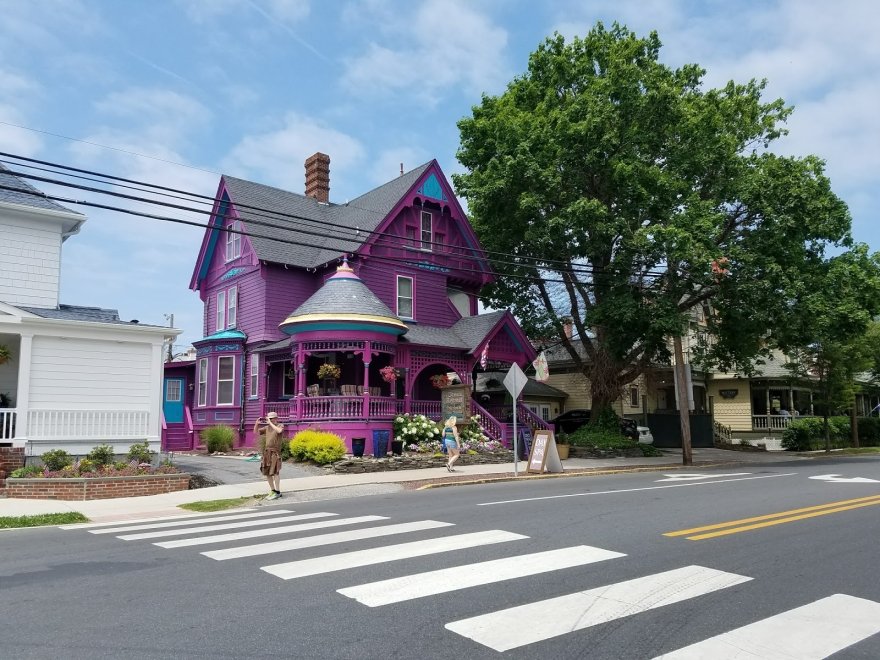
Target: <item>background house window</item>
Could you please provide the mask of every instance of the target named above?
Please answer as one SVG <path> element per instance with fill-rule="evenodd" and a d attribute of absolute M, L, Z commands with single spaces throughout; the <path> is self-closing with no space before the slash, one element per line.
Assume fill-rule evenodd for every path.
<path fill-rule="evenodd" d="M 234 401 L 234 362 L 235 358 L 232 356 L 223 356 L 218 358 L 217 395 L 217 405 L 233 405 Z"/>
<path fill-rule="evenodd" d="M 432 216 L 431 212 L 421 211 L 421 250 L 432 250 L 432 238 L 433 234 L 432 229 Z"/>
<path fill-rule="evenodd" d="M 198 406 L 205 406 L 207 399 L 207 384 L 208 362 L 206 358 L 199 359 L 198 382 Z"/>
<path fill-rule="evenodd" d="M 252 355 L 251 359 L 250 374 L 250 395 L 252 399 L 258 397 L 259 375 L 259 355 Z"/>
<path fill-rule="evenodd" d="M 413 279 L 410 277 L 398 276 L 397 281 L 397 314 L 399 317 L 413 319 Z"/>
<path fill-rule="evenodd" d="M 241 234 L 236 232 L 241 231 L 241 226 L 239 221 L 234 221 L 228 224 L 227 228 L 234 231 L 226 231 L 226 251 L 225 260 L 228 262 L 241 256 Z"/>
<path fill-rule="evenodd" d="M 171 402 L 181 402 L 181 385 L 182 381 L 178 379 L 170 379 L 166 381 L 166 401 Z"/>
<path fill-rule="evenodd" d="M 229 289 L 227 300 L 226 328 L 235 328 L 237 324 L 237 304 L 238 300 L 237 295 L 237 286 L 234 286 Z"/>
<path fill-rule="evenodd" d="M 639 391 L 638 387 L 630 387 L 630 407 L 639 407 Z"/>
<path fill-rule="evenodd" d="M 216 332 L 222 331 L 225 327 L 226 301 L 226 294 L 224 290 L 217 293 L 216 312 Z"/>

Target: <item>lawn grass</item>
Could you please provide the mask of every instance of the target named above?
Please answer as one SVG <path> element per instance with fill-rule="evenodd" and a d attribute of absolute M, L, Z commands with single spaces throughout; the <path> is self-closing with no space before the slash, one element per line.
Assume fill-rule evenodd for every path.
<path fill-rule="evenodd" d="M 85 522 L 90 521 L 87 517 L 78 512 L 67 512 L 63 513 L 57 513 L 23 516 L 0 517 L 0 529 L 22 528 L 29 527 L 57 525 Z"/>
<path fill-rule="evenodd" d="M 205 501 L 200 501 L 178 505 L 179 508 L 197 512 L 212 512 L 245 506 L 265 497 L 265 495 L 255 495 L 257 496 L 215 500 Z"/>
<path fill-rule="evenodd" d="M 863 447 L 859 448 L 849 448 L 837 450 L 834 450 L 830 453 L 835 454 L 880 454 L 880 447 Z"/>

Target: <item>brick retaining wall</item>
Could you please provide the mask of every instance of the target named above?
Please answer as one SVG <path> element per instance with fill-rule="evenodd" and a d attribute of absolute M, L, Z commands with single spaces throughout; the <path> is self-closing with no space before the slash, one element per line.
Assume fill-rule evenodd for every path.
<path fill-rule="evenodd" d="M 24 447 L 0 447 L 0 494 L 3 494 L 5 485 L 5 477 L 14 470 L 24 466 Z"/>
<path fill-rule="evenodd" d="M 443 467 L 447 460 L 446 454 L 439 457 L 429 454 L 409 453 L 404 455 L 378 459 L 371 457 L 342 459 L 327 467 L 338 473 L 370 473 L 375 472 L 439 467 Z M 463 465 L 513 463 L 513 451 L 506 450 L 493 453 L 474 454 L 462 454 L 455 465 Z"/>
<path fill-rule="evenodd" d="M 152 495 L 187 490 L 189 486 L 190 474 L 165 474 L 85 478 L 23 478 L 6 480 L 6 497 L 11 498 L 71 500 L 89 500 Z"/>

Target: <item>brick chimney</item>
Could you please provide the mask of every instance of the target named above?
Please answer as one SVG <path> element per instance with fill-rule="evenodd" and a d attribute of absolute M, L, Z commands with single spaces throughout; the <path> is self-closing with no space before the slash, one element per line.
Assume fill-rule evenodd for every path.
<path fill-rule="evenodd" d="M 305 160 L 305 195 L 314 198 L 320 202 L 329 203 L 330 166 L 330 159 L 329 155 L 319 152 L 317 152 Z"/>

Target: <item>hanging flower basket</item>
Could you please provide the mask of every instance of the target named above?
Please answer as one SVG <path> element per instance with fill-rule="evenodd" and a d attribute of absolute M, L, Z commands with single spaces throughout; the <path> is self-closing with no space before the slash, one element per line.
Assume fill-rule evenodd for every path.
<path fill-rule="evenodd" d="M 379 370 L 381 376 L 385 382 L 390 383 L 394 383 L 399 377 L 399 372 L 395 367 L 387 366 Z"/>
<path fill-rule="evenodd" d="M 338 379 L 341 375 L 341 369 L 337 364 L 325 363 L 320 366 L 317 373 L 318 378 L 323 379 Z"/>
<path fill-rule="evenodd" d="M 436 374 L 438 375 L 431 376 L 430 380 L 433 386 L 438 389 L 441 389 L 449 385 L 449 377 L 445 374 Z"/>
<path fill-rule="evenodd" d="M 8 346 L 0 344 L 0 364 L 6 363 L 12 359 L 12 351 Z"/>

